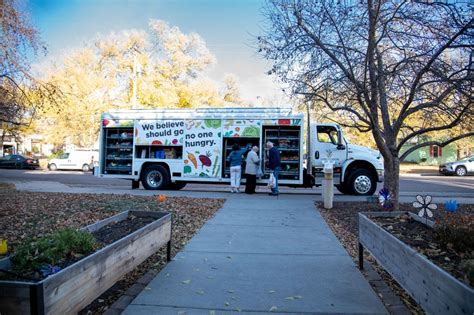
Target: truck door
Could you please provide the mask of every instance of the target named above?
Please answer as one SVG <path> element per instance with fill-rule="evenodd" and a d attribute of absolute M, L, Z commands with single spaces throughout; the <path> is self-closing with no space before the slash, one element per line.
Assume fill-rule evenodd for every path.
<path fill-rule="evenodd" d="M 312 148 L 312 166 L 318 168 L 322 168 L 325 161 L 333 161 L 335 167 L 340 167 L 346 158 L 347 151 L 346 148 L 347 145 L 335 125 L 316 125 L 312 130 L 311 138 Z M 343 143 L 338 144 L 339 140 Z"/>

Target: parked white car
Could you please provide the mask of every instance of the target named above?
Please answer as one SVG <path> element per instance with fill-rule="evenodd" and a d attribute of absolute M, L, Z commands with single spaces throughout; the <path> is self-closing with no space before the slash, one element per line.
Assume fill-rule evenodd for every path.
<path fill-rule="evenodd" d="M 75 151 L 70 151 L 65 153 L 58 158 L 52 159 L 48 161 L 48 169 L 52 171 L 59 170 L 81 170 L 85 172 L 91 171 L 98 160 L 98 151 L 92 150 L 77 150 Z"/>
<path fill-rule="evenodd" d="M 441 165 L 440 164 L 439 171 L 440 173 L 446 175 L 450 175 L 454 174 L 458 176 L 464 176 L 468 174 L 469 173 L 474 173 L 474 155 L 457 161 L 448 163 Z"/>

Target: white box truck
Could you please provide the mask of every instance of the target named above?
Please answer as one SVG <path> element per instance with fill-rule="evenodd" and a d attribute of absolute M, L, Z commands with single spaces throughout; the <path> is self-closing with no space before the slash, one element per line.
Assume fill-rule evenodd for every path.
<path fill-rule="evenodd" d="M 339 190 L 345 193 L 364 195 L 374 194 L 376 183 L 383 180 L 383 162 L 378 151 L 348 144 L 342 134 L 341 128 L 336 124 L 312 124 L 310 130 L 310 148 L 308 164 L 312 165 L 310 173 L 304 168 L 303 121 L 303 114 L 292 114 L 289 110 L 265 108 L 220 108 L 218 109 L 153 109 L 119 110 L 102 114 L 101 124 L 98 177 L 120 178 L 132 180 L 132 188 L 138 188 L 140 181 L 144 188 L 152 190 L 173 189 L 180 189 L 190 182 L 211 183 L 230 183 L 230 167 L 226 159 L 235 143 L 244 148 L 247 144 L 258 145 L 261 149 L 259 153 L 262 161 L 268 160 L 266 150 L 262 149 L 267 141 L 273 142 L 280 152 L 282 170 L 279 177 L 279 185 L 310 187 L 320 184 L 323 165 L 328 159 L 334 163 L 335 183 Z M 262 162 L 264 177 L 256 182 L 264 185 L 268 179 L 270 172 Z"/>

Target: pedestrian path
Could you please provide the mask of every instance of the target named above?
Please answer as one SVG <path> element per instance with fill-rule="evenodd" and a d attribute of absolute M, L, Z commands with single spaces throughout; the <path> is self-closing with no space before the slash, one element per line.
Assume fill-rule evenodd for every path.
<path fill-rule="evenodd" d="M 174 259 L 149 284 L 126 309 L 123 314 L 224 314 L 238 311 L 247 314 L 277 313 L 284 314 L 346 313 L 387 314 L 385 308 L 315 208 L 311 200 L 286 197 L 234 195 L 226 201 L 224 207 L 200 231 Z"/>

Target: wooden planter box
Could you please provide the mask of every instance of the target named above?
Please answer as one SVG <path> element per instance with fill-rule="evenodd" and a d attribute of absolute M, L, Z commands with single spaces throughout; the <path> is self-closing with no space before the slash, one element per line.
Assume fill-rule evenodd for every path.
<path fill-rule="evenodd" d="M 0 281 L 0 314 L 69 314 L 76 313 L 89 304 L 129 272 L 167 243 L 167 257 L 170 261 L 171 237 L 171 214 L 149 211 L 126 211 L 112 217 L 88 226 L 82 229 L 93 232 L 112 222 L 126 219 L 129 215 L 138 216 L 154 216 L 156 220 L 121 239 L 114 242 L 81 260 L 50 276 L 39 282 Z M 4 260 L 3 265 L 9 265 Z"/>
<path fill-rule="evenodd" d="M 394 217 L 407 212 L 368 212 L 359 214 L 359 267 L 363 269 L 363 252 L 364 246 L 378 262 L 428 314 L 474 314 L 474 289 L 463 283 L 439 267 L 369 219 L 367 216 Z"/>

